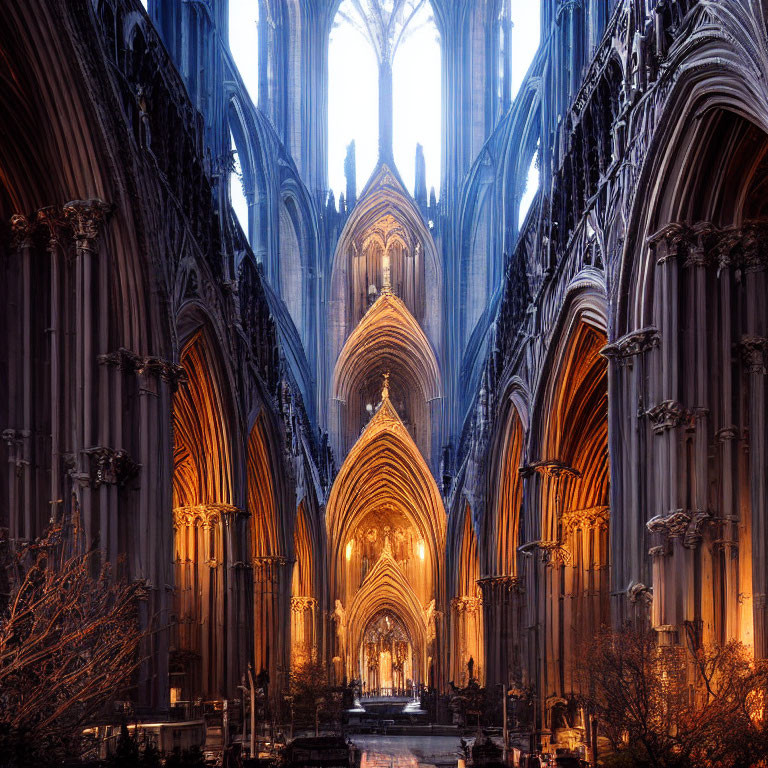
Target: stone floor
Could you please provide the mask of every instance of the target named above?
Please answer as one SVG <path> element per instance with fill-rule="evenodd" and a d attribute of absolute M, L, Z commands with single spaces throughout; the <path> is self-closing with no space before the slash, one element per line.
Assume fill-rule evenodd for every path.
<path fill-rule="evenodd" d="M 460 740 L 458 736 L 437 736 L 419 735 L 397 736 L 369 735 L 354 735 L 349 737 L 362 753 L 361 768 L 417 768 L 428 765 L 447 766 L 456 766 L 461 752 Z"/>

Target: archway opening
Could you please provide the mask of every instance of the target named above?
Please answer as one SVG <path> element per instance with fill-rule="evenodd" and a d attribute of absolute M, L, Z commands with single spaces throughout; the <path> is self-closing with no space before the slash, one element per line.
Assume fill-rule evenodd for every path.
<path fill-rule="evenodd" d="M 225 563 L 228 557 L 226 536 L 227 517 L 236 517 L 238 511 L 232 504 L 232 468 L 231 443 L 220 372 L 205 329 L 196 332 L 184 348 L 180 359 L 188 381 L 173 395 L 174 454 L 173 505 L 175 583 L 174 599 L 176 619 L 172 634 L 171 667 L 171 699 L 190 701 L 202 695 L 217 698 L 224 694 L 226 683 L 225 657 L 218 635 L 224 620 Z"/>
<path fill-rule="evenodd" d="M 386 609 L 403 623 L 410 645 L 407 655 L 409 676 L 403 677 L 395 646 L 390 647 L 386 681 L 399 690 L 428 681 L 427 665 L 436 634 L 435 613 L 442 601 L 440 561 L 445 538 L 442 503 L 435 482 L 417 448 L 395 411 L 385 386 L 381 404 L 346 459 L 331 490 L 326 513 L 331 573 L 331 597 L 336 607 L 338 674 L 353 678 L 364 672 L 362 679 L 367 680 L 368 663 L 377 669 L 376 688 L 382 688 L 381 656 L 368 654 L 366 635 L 373 616 Z"/>
<path fill-rule="evenodd" d="M 411 696 L 413 692 L 414 668 L 414 645 L 405 624 L 396 613 L 387 608 L 376 613 L 368 622 L 365 628 L 359 650 L 359 678 L 362 682 L 363 697 L 372 697 Z"/>
<path fill-rule="evenodd" d="M 465 504 L 463 512 L 460 516 L 461 524 L 455 535 L 453 566 L 453 596 L 451 602 L 451 680 L 456 686 L 463 687 L 475 681 L 482 685 L 485 675 L 482 596 L 478 582 L 480 578 L 480 570 L 478 545 L 469 505 Z"/>
<path fill-rule="evenodd" d="M 544 431 L 543 454 L 547 458 L 533 466 L 541 476 L 541 539 L 537 543 L 541 556 L 546 606 L 546 686 L 558 696 L 567 697 L 579 694 L 578 654 L 599 628 L 610 624 L 609 541 L 609 480 L 607 360 L 600 354 L 606 343 L 605 332 L 590 323 L 583 312 L 574 317 L 558 355 L 554 377 L 550 384 Z M 560 720 L 557 724 L 560 730 L 581 727 L 582 723 Z M 567 741 L 567 733 L 555 732 L 555 741 Z"/>

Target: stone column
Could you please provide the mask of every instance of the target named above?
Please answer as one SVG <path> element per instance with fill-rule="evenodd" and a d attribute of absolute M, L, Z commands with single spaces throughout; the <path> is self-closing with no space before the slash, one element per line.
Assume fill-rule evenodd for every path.
<path fill-rule="evenodd" d="M 53 206 L 38 210 L 37 221 L 48 230 L 47 250 L 50 257 L 50 307 L 49 330 L 49 368 L 50 372 L 49 389 L 51 440 L 50 517 L 51 522 L 59 521 L 63 500 L 63 490 L 61 476 L 62 430 L 61 409 L 61 337 L 62 333 L 61 316 L 61 302 L 60 298 L 62 286 L 61 251 L 59 237 L 62 222 L 58 212 Z"/>
<path fill-rule="evenodd" d="M 73 310 L 75 323 L 74 354 L 74 369 L 71 373 L 74 384 L 72 407 L 71 449 L 74 465 L 72 475 L 74 482 L 74 492 L 80 504 L 86 540 L 89 544 L 98 532 L 94 516 L 94 502 L 89 481 L 90 470 L 89 459 L 83 450 L 95 444 L 94 419 L 94 387 L 97 335 L 93 309 L 93 298 L 95 278 L 98 273 L 98 238 L 110 207 L 99 199 L 86 201 L 78 200 L 65 204 L 62 211 L 65 219 L 71 226 L 75 248 L 75 294 Z M 100 323 L 106 322 L 106 318 L 99 318 Z"/>

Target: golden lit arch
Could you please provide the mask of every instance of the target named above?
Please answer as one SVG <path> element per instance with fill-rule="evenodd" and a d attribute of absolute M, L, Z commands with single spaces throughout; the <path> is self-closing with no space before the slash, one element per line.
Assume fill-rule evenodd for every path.
<path fill-rule="evenodd" d="M 200 330 L 188 342 L 181 355 L 181 362 L 188 381 L 175 393 L 173 407 L 174 455 L 173 497 L 174 508 L 213 503 L 232 504 L 232 461 L 229 428 L 223 409 L 225 401 L 218 366 L 204 330 Z"/>
<path fill-rule="evenodd" d="M 453 546 L 453 584 L 451 606 L 451 678 L 456 685 L 466 685 L 469 681 L 467 663 L 472 659 L 474 677 L 483 682 L 485 673 L 482 598 L 478 582 L 480 571 L 477 536 L 472 522 L 472 515 L 470 505 L 466 503 L 460 517 L 461 527 L 454 527 Z"/>
<path fill-rule="evenodd" d="M 418 662 L 421 683 L 427 679 L 427 658 L 425 653 L 428 629 L 427 614 L 399 566 L 394 559 L 390 548 L 386 546 L 379 559 L 368 575 L 362 587 L 356 594 L 350 606 L 348 633 L 349 640 L 347 648 L 350 655 L 347 668 L 352 670 L 354 663 L 352 656 L 356 653 L 363 640 L 363 633 L 370 619 L 380 611 L 388 609 L 402 620 L 408 631 L 415 648 L 420 655 Z"/>
<path fill-rule="evenodd" d="M 273 481 L 273 470 L 268 450 L 265 432 L 264 418 L 262 413 L 257 419 L 250 432 L 247 448 L 247 498 L 248 510 L 251 516 L 251 551 L 253 557 L 273 556 L 284 553 L 280 533 L 278 529 L 278 521 L 275 489 Z"/>
<path fill-rule="evenodd" d="M 173 643 L 178 655 L 173 659 L 176 694 L 181 698 L 203 693 L 209 696 L 221 695 L 226 684 L 225 652 L 218 640 L 218 628 L 223 621 L 225 561 L 228 555 L 225 540 L 225 519 L 234 525 L 239 512 L 232 504 L 232 453 L 229 424 L 220 368 L 205 325 L 193 334 L 180 355 L 187 380 L 173 396 L 174 456 L 173 491 L 174 565 L 175 574 L 174 609 L 177 619 L 173 629 Z"/>
<path fill-rule="evenodd" d="M 315 595 L 314 545 L 307 515 L 306 505 L 303 500 L 298 506 L 294 534 L 294 562 L 292 572 L 291 595 L 291 664 L 294 668 L 316 659 L 316 623 L 318 602 Z"/>
<path fill-rule="evenodd" d="M 401 511 L 411 520 L 426 542 L 432 566 L 435 571 L 445 544 L 445 514 L 437 485 L 417 447 L 385 393 L 380 407 L 347 457 L 333 485 L 327 505 L 326 520 L 329 542 L 333 584 L 335 584 L 351 529 L 369 510 L 389 506 Z"/>
<path fill-rule="evenodd" d="M 441 375 L 433 348 L 420 326 L 401 299 L 390 293 L 384 293 L 370 308 L 344 345 L 335 367 L 332 388 L 333 396 L 341 410 L 341 434 L 337 436 L 337 451 L 343 456 L 359 436 L 361 427 L 371 415 L 366 412 L 366 405 L 378 395 L 382 373 L 390 373 L 390 398 L 398 403 L 400 417 L 407 425 L 423 455 L 430 461 L 434 403 L 441 397 Z"/>
<path fill-rule="evenodd" d="M 510 402 L 503 420 L 503 425 L 497 437 L 492 462 L 495 471 L 490 473 L 489 481 L 492 492 L 489 496 L 492 501 L 492 507 L 484 518 L 483 545 L 483 576 L 517 576 L 517 547 L 521 544 L 519 540 L 520 518 L 522 499 L 522 482 L 519 472 L 523 453 L 524 435 L 523 425 L 517 408 Z"/>
<path fill-rule="evenodd" d="M 560 693 L 578 690 L 576 650 L 593 635 L 597 628 L 610 622 L 608 402 L 607 361 L 600 354 L 606 343 L 605 332 L 593 323 L 589 311 L 581 311 L 578 304 L 572 308 L 566 333 L 559 344 L 544 403 L 541 460 L 531 466 L 538 476 L 541 515 L 539 548 L 547 565 L 543 572 L 547 626 L 546 649 L 548 685 Z"/>

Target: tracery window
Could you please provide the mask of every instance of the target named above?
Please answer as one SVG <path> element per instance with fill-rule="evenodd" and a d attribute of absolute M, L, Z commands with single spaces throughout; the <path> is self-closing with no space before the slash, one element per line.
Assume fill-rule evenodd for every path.
<path fill-rule="evenodd" d="M 361 189 L 374 169 L 380 148 L 382 132 L 393 138 L 393 158 L 407 188 L 414 190 L 416 143 L 422 144 L 426 161 L 427 187 L 439 188 L 441 140 L 441 66 L 439 37 L 428 0 L 343 0 L 336 15 L 329 42 L 329 184 L 337 196 L 344 190 L 343 160 L 350 142 L 355 141 L 357 188 Z M 382 89 L 392 91 L 388 107 L 380 99 Z"/>

